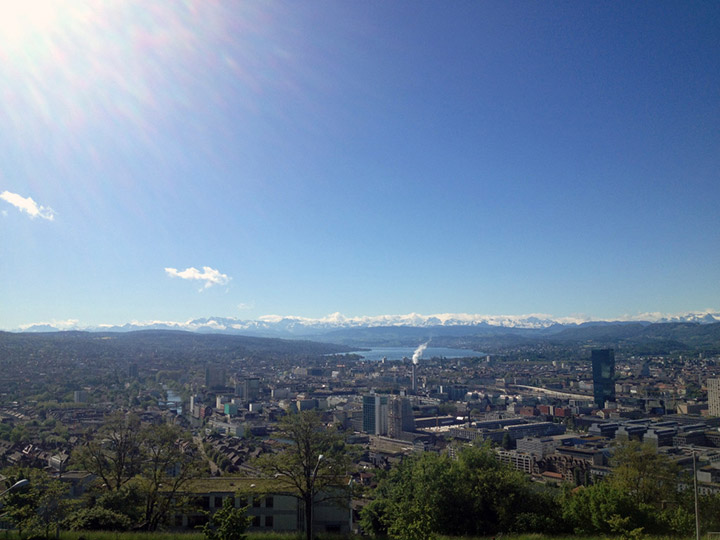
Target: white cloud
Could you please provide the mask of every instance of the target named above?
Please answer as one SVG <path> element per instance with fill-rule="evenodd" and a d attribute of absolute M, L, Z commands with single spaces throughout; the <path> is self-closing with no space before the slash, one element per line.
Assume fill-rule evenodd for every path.
<path fill-rule="evenodd" d="M 224 285 L 228 284 L 231 278 L 225 274 L 221 273 L 217 270 L 207 266 L 204 266 L 201 271 L 194 267 L 190 267 L 184 270 L 180 271 L 174 268 L 165 268 L 165 272 L 170 276 L 190 280 L 198 280 L 206 282 L 201 290 L 206 289 L 214 285 Z"/>
<path fill-rule="evenodd" d="M 237 304 L 237 308 L 240 310 L 250 310 L 255 308 L 255 306 L 254 302 L 248 303 L 243 303 L 245 302 Z"/>
<path fill-rule="evenodd" d="M 22 212 L 26 212 L 33 218 L 40 217 L 51 221 L 54 220 L 54 211 L 49 207 L 39 205 L 30 197 L 25 198 L 18 194 L 7 191 L 3 191 L 0 195 L 0 199 L 4 200 L 17 208 Z"/>

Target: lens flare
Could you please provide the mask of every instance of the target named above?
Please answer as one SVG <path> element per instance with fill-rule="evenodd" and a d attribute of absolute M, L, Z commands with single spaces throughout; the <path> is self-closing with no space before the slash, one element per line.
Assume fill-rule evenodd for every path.
<path fill-rule="evenodd" d="M 72 3 L 55 0 L 31 0 L 19 1 L 3 2 L 0 8 L 0 49 L 10 54 L 18 52 L 55 30 L 63 21 L 63 14 L 67 14 L 74 9 Z M 79 2 L 76 6 L 82 6 Z"/>

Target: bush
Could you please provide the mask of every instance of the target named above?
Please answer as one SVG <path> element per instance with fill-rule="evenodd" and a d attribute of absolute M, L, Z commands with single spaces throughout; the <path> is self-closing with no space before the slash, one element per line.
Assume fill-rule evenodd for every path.
<path fill-rule="evenodd" d="M 131 526 L 131 521 L 129 517 L 105 508 L 96 506 L 92 508 L 85 508 L 77 511 L 67 518 L 64 523 L 66 528 L 77 531 L 86 530 L 91 530 L 95 531 L 99 530 L 122 531 L 128 530 Z"/>

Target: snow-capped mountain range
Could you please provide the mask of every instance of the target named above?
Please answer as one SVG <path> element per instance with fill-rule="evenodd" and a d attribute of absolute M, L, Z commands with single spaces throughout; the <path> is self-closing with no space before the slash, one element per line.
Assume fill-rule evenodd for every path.
<path fill-rule="evenodd" d="M 565 327 L 586 324 L 597 324 L 639 322 L 649 324 L 654 323 L 687 322 L 705 324 L 720 322 L 720 310 L 708 310 L 701 312 L 691 312 L 680 314 L 644 313 L 632 316 L 624 316 L 609 320 L 599 320 L 581 316 L 560 318 L 545 314 L 511 315 L 447 314 L 421 315 L 417 314 L 346 317 L 337 312 L 322 318 L 310 318 L 291 316 L 267 315 L 255 320 L 244 320 L 231 317 L 217 317 L 201 318 L 184 321 L 135 321 L 122 325 L 82 325 L 78 320 L 56 321 L 24 325 L 14 331 L 37 332 L 48 332 L 66 330 L 78 330 L 108 332 L 124 332 L 142 330 L 179 330 L 209 333 L 224 333 L 279 337 L 291 337 L 316 336 L 343 329 L 386 327 L 455 327 L 460 326 L 529 329 L 541 330 L 556 326 Z"/>

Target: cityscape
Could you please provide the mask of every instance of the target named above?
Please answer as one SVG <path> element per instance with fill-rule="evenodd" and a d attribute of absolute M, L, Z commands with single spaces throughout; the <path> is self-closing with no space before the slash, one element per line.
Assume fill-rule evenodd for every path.
<path fill-rule="evenodd" d="M 344 344 L 173 331 L 1 333 L 0 348 L 4 364 L 0 397 L 0 458 L 8 483 L 19 470 L 36 469 L 66 485 L 77 498 L 97 491 L 99 474 L 85 456 L 112 422 L 137 422 L 136 431 L 172 425 L 183 451 L 174 458 L 191 457 L 197 468 L 178 487 L 198 501 L 199 507 L 171 507 L 159 520 L 158 527 L 184 531 L 204 523 L 203 512 L 217 510 L 230 494 L 248 501 L 249 531 L 301 531 L 305 524 L 300 507 L 288 490 L 263 477 L 262 459 L 282 454 L 285 419 L 312 413 L 321 426 L 333 427 L 353 449 L 351 463 L 346 463 L 342 478 L 355 487 L 343 504 L 318 502 L 311 524 L 315 533 L 371 533 L 363 516 L 385 474 L 426 454 L 456 459 L 468 448 L 488 448 L 499 465 L 521 473 L 529 483 L 557 495 L 559 486 L 601 486 L 614 471 L 614 455 L 622 446 L 636 442 L 696 480 L 697 496 L 713 501 L 720 491 L 720 347 L 691 347 L 672 340 L 624 344 L 625 324 L 583 327 L 596 337 L 577 336 L 571 340 L 523 337 L 520 345 L 505 335 L 482 338 L 482 350 L 440 347 L 425 339 L 413 347 L 386 344 L 362 349 Z M 655 323 L 655 331 L 682 330 L 687 341 L 717 330 L 720 323 Z M 472 327 L 454 327 L 451 333 L 467 332 L 464 341 L 472 341 Z M 702 524 L 709 531 L 715 518 L 705 514 Z M 679 475 L 678 488 L 682 493 L 689 477 Z M 431 356 L 432 351 L 443 351 L 451 356 Z M 388 355 L 377 360 L 374 351 Z"/>
<path fill-rule="evenodd" d="M 191 540 L 514 538 L 710 539 L 720 533 L 720 30 L 720 1 L 639 0 L 635 2 L 393 1 L 22 0 L 1 3 L 0 18 L 0 527 L 7 540 L 154 540 L 162 533 Z"/>

